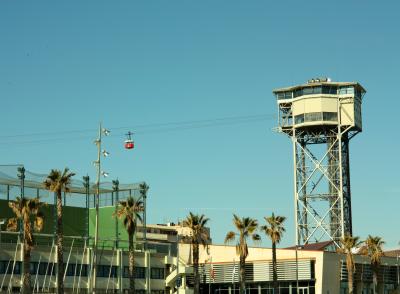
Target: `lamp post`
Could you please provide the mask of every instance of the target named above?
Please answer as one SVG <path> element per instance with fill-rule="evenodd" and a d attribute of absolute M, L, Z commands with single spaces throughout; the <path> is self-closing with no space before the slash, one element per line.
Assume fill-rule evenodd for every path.
<path fill-rule="evenodd" d="M 97 267 L 97 250 L 98 244 L 99 222 L 99 215 L 100 179 L 102 174 L 105 178 L 109 174 L 101 170 L 101 154 L 105 157 L 109 156 L 109 154 L 106 150 L 102 150 L 102 135 L 109 136 L 110 131 L 102 127 L 101 121 L 99 127 L 98 133 L 98 137 L 95 141 L 97 148 L 97 160 L 93 162 L 97 169 L 96 191 L 95 204 L 96 213 L 95 218 L 95 235 L 93 248 L 94 250 L 94 255 L 92 269 L 93 267 L 92 274 L 92 284 L 91 282 L 92 287 L 91 292 L 94 293 L 96 292 Z"/>
<path fill-rule="evenodd" d="M 140 192 L 140 194 L 143 199 L 143 204 L 144 208 L 143 215 L 143 234 L 144 250 L 147 250 L 147 224 L 146 219 L 147 209 L 146 205 L 147 201 L 147 193 L 149 189 L 149 186 L 144 182 L 139 186 Z"/>
<path fill-rule="evenodd" d="M 20 168 L 19 166 L 17 170 L 18 172 L 17 176 L 19 180 L 20 178 L 20 189 L 21 199 L 24 199 L 25 195 L 24 191 L 25 175 L 25 170 L 24 166 L 21 166 Z M 19 223 L 19 231 L 21 236 L 22 236 L 23 230 L 22 224 L 22 220 L 20 218 Z"/>
<path fill-rule="evenodd" d="M 113 199 L 114 203 L 111 204 L 114 205 L 116 214 L 119 203 L 119 181 L 118 179 L 112 181 L 112 187 L 113 191 L 115 194 L 115 199 Z M 118 238 L 119 239 L 118 223 L 118 219 L 116 216 L 115 221 L 115 236 L 116 240 L 115 241 L 115 246 L 117 250 L 119 246 Z"/>
<path fill-rule="evenodd" d="M 89 236 L 89 203 L 90 185 L 90 179 L 88 175 L 87 176 L 83 176 L 83 185 L 85 189 L 86 199 L 86 230 L 85 237 L 88 238 Z"/>

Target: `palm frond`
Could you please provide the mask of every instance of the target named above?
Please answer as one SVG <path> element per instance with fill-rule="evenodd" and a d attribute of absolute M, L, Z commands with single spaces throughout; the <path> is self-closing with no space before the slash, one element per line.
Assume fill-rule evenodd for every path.
<path fill-rule="evenodd" d="M 282 216 L 277 216 L 276 217 L 274 213 L 269 217 L 264 217 L 265 221 L 266 221 L 266 225 L 262 226 L 261 229 L 271 240 L 274 243 L 278 243 L 281 241 L 283 234 L 285 231 L 283 224 L 286 219 L 286 217 Z"/>
<path fill-rule="evenodd" d="M 228 232 L 225 238 L 224 243 L 226 244 L 235 240 L 235 236 L 236 236 L 235 232 L 231 231 L 229 232 Z"/>
<path fill-rule="evenodd" d="M 6 230 L 9 231 L 17 231 L 18 227 L 18 222 L 17 218 L 10 218 L 12 219 L 8 219 Z"/>
<path fill-rule="evenodd" d="M 40 212 L 39 211 L 36 215 L 34 223 L 34 230 L 38 232 L 39 232 L 43 229 L 44 223 L 44 214 Z"/>
<path fill-rule="evenodd" d="M 114 217 L 123 218 L 123 222 L 124 226 L 129 234 L 135 234 L 137 226 L 137 221 L 142 222 L 142 218 L 141 214 L 144 210 L 143 202 L 140 197 L 137 199 L 131 196 L 124 200 L 120 201 L 117 209 L 113 214 Z"/>
<path fill-rule="evenodd" d="M 260 242 L 261 240 L 261 236 L 258 234 L 253 234 L 252 236 L 252 240 L 256 242 Z"/>

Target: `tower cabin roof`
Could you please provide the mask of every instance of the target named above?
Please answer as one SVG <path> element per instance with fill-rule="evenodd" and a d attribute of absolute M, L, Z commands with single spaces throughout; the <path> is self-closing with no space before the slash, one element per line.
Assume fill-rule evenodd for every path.
<path fill-rule="evenodd" d="M 303 84 L 287 87 L 274 89 L 273 92 L 274 94 L 282 92 L 291 91 L 303 88 L 306 88 L 320 86 L 326 85 L 324 86 L 336 86 L 341 87 L 350 86 L 354 86 L 359 89 L 364 93 L 366 93 L 366 91 L 363 87 L 362 85 L 357 82 L 340 82 L 326 81 L 320 80 L 322 81 L 316 81 L 310 82 Z"/>

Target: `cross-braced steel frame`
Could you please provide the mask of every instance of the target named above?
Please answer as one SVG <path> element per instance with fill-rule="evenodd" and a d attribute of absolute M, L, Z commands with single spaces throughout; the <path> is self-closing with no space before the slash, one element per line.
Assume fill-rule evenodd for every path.
<path fill-rule="evenodd" d="M 356 134 L 341 126 L 315 129 L 293 129 L 291 136 L 293 143 L 294 165 L 294 191 L 295 195 L 296 243 L 301 245 L 313 242 L 319 242 L 327 239 L 333 241 L 339 248 L 339 240 L 347 233 L 352 235 L 351 197 L 349 159 L 349 140 Z"/>
<path fill-rule="evenodd" d="M 332 240 L 336 246 L 340 247 L 339 240 L 346 234 L 352 234 L 351 196 L 350 181 L 349 148 L 349 140 L 359 132 L 350 126 L 343 126 L 339 124 L 329 125 L 306 126 L 301 128 L 294 128 L 290 106 L 280 104 L 280 130 L 288 135 L 293 141 L 294 179 L 296 238 L 296 244 L 300 245 L 328 240 Z"/>

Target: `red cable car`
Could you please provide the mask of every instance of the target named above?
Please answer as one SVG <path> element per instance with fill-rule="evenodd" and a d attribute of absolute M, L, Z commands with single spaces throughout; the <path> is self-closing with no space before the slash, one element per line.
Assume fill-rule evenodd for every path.
<path fill-rule="evenodd" d="M 125 149 L 133 149 L 134 147 L 134 142 L 131 137 L 132 134 L 134 134 L 129 131 L 126 135 L 127 137 L 125 141 Z"/>

